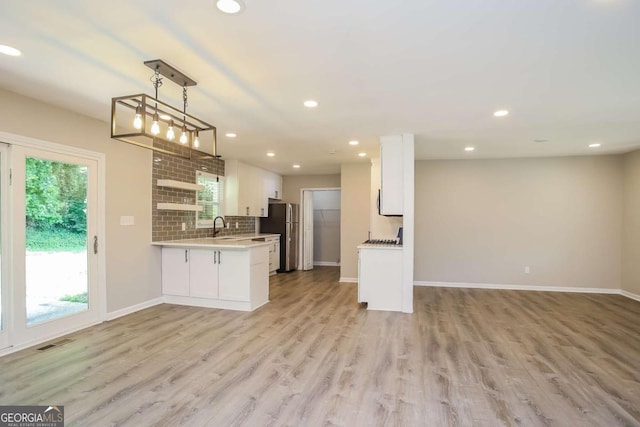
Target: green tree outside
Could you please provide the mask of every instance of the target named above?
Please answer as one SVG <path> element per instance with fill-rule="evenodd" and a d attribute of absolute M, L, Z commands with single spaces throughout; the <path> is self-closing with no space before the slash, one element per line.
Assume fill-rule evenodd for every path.
<path fill-rule="evenodd" d="M 26 205 L 27 249 L 44 251 L 51 250 L 80 250 L 86 247 L 87 169 L 83 166 L 57 162 L 34 158 L 26 158 Z"/>

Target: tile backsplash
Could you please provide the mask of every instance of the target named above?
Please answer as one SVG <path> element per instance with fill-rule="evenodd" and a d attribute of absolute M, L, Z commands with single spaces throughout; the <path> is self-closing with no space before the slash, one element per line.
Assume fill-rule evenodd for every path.
<path fill-rule="evenodd" d="M 154 151 L 153 156 L 152 179 L 152 241 L 172 240 L 209 237 L 213 237 L 213 230 L 209 228 L 196 228 L 196 213 L 187 211 L 157 210 L 157 204 L 161 202 L 195 204 L 196 191 L 164 187 L 157 186 L 157 179 L 169 179 L 191 183 L 196 183 L 196 170 L 224 176 L 224 161 L 220 159 L 187 159 Z M 225 219 L 230 228 L 224 230 L 217 236 L 253 233 L 256 229 L 256 217 L 235 217 L 227 216 Z M 182 230 L 182 224 L 185 224 L 185 231 Z"/>

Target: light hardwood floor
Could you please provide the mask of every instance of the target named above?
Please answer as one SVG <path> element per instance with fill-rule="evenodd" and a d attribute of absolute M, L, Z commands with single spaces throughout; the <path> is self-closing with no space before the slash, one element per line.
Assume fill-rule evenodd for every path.
<path fill-rule="evenodd" d="M 47 351 L 28 349 L 0 359 L 0 404 L 65 404 L 67 425 L 94 426 L 120 425 L 257 426 L 375 426 L 521 425 L 526 426 L 640 426 L 640 303 L 619 296 L 579 294 L 432 288 L 415 288 L 415 314 L 369 312 L 356 303 L 356 284 L 339 284 L 337 268 L 322 267 L 312 271 L 277 275 L 271 282 L 271 303 L 252 313 L 167 305 L 160 305 L 68 336 L 72 341 Z"/>

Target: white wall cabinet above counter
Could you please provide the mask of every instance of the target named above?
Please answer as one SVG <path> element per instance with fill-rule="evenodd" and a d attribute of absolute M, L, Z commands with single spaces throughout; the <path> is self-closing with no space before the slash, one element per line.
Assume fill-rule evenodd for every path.
<path fill-rule="evenodd" d="M 276 199 L 280 199 L 282 194 L 282 177 L 278 174 L 245 164 L 236 160 L 227 160 L 225 163 L 225 195 L 224 214 L 228 216 L 240 216 L 263 217 L 268 216 L 268 208 L 269 198 Z"/>
<path fill-rule="evenodd" d="M 403 145 L 402 136 L 398 135 L 386 136 L 380 138 L 380 158 L 381 176 L 378 213 L 381 215 L 403 215 L 404 210 L 403 205 L 404 182 L 403 177 L 404 173 L 403 162 Z"/>

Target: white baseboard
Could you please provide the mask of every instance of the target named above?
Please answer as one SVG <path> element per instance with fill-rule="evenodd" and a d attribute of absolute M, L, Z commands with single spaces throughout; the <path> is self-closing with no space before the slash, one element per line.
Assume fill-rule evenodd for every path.
<path fill-rule="evenodd" d="M 342 277 L 340 277 L 339 280 L 340 283 L 358 283 L 358 278 Z"/>
<path fill-rule="evenodd" d="M 163 296 L 150 300 L 141 303 L 108 313 L 105 320 L 109 321 L 150 307 L 161 304 L 165 302 L 165 298 Z"/>
<path fill-rule="evenodd" d="M 313 264 L 315 266 L 340 266 L 340 263 L 338 262 L 320 261 L 314 261 Z"/>
<path fill-rule="evenodd" d="M 102 323 L 100 320 L 96 322 L 92 322 L 88 324 L 77 327 L 71 328 L 55 334 L 51 336 L 44 339 L 39 339 L 27 342 L 19 345 L 13 346 L 0 350 L 0 356 L 4 356 L 15 352 L 39 345 L 43 343 L 53 341 L 63 336 L 74 333 L 79 331 Z"/>
<path fill-rule="evenodd" d="M 414 281 L 414 286 L 440 287 L 459 288 L 489 289 L 502 290 L 544 291 L 545 292 L 564 292 L 587 293 L 612 294 L 618 294 L 622 293 L 619 289 L 601 288 L 569 287 L 549 286 L 526 285 L 504 284 L 469 283 L 438 282 Z"/>
<path fill-rule="evenodd" d="M 621 289 L 620 294 L 628 298 L 638 301 L 640 301 L 640 295 L 629 292 L 625 290 L 622 290 Z"/>

